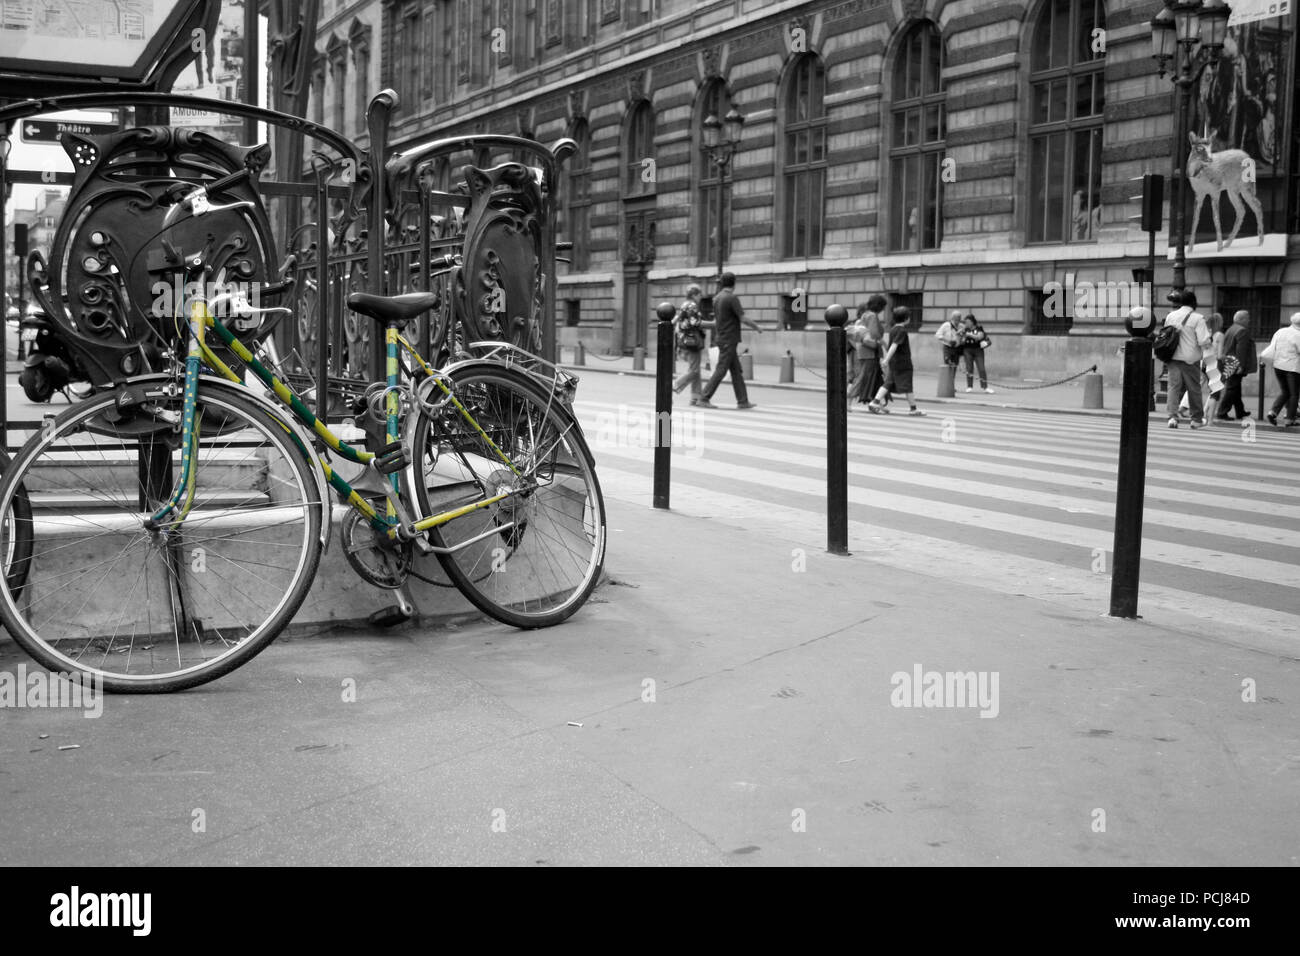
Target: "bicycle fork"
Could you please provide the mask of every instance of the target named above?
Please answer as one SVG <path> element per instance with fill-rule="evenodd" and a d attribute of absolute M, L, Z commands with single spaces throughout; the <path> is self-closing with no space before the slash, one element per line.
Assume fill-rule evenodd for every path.
<path fill-rule="evenodd" d="M 178 526 L 192 508 L 197 476 L 194 453 L 196 449 L 199 426 L 196 416 L 197 391 L 207 316 L 206 304 L 201 300 L 192 300 L 190 313 L 190 344 L 186 359 L 186 370 L 181 422 L 182 444 L 181 476 L 172 492 L 170 499 L 145 522 L 145 527 L 153 531 L 163 525 L 169 515 L 175 514 Z"/>

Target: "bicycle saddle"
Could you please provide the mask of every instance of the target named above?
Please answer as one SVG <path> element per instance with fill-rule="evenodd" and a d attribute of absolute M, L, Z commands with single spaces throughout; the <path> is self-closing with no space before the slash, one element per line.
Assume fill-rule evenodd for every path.
<path fill-rule="evenodd" d="M 404 323 L 414 317 L 434 307 L 441 299 L 437 293 L 414 292 L 392 296 L 383 296 L 360 292 L 350 294 L 346 300 L 348 308 L 357 313 L 368 316 L 382 323 Z"/>

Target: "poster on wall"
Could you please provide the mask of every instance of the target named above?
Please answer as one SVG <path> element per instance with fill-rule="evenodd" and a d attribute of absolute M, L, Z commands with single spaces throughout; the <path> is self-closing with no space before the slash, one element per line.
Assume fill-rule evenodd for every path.
<path fill-rule="evenodd" d="M 1190 132 L 1185 148 L 1187 183 L 1188 256 L 1198 258 L 1284 257 L 1286 253 L 1288 173 L 1295 154 L 1291 143 L 1292 118 L 1295 108 L 1295 17 L 1290 0 L 1244 0 L 1235 5 L 1219 62 L 1207 66 L 1193 92 Z"/>

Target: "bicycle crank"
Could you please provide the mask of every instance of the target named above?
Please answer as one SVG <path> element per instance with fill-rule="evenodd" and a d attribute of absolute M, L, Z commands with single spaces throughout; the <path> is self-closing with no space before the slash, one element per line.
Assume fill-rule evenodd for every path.
<path fill-rule="evenodd" d="M 411 542 L 393 540 L 375 530 L 366 518 L 358 512 L 350 510 L 342 521 L 341 536 L 346 559 L 357 574 L 373 585 L 382 589 L 393 590 L 401 588 L 406 582 L 412 567 L 414 547 Z M 371 498 L 371 503 L 382 509 L 385 498 Z"/>

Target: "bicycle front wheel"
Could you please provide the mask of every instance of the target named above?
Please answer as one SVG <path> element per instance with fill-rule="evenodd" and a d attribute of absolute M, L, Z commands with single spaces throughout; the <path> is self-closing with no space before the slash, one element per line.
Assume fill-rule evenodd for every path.
<path fill-rule="evenodd" d="M 12 499 L 11 506 L 3 512 L 3 518 L 0 522 L 0 553 L 4 560 L 4 574 L 8 578 L 10 587 L 19 593 L 26 580 L 32 548 L 30 503 L 25 488 L 19 487 Z M 10 459 L 7 453 L 0 448 L 0 476 L 10 465 Z"/>
<path fill-rule="evenodd" d="M 475 420 L 471 424 L 450 401 L 433 411 L 420 410 L 414 437 L 417 452 L 415 494 L 423 516 L 443 514 L 509 491 L 504 499 L 430 530 L 433 545 L 454 550 L 437 556 L 453 582 L 476 607 L 497 620 L 523 629 L 550 626 L 567 619 L 586 601 L 601 575 L 606 542 L 605 511 L 592 457 L 574 416 L 528 376 L 507 368 L 480 366 L 453 375 L 453 394 Z"/>
<path fill-rule="evenodd" d="M 320 556 L 323 506 L 309 463 L 292 436 L 270 413 L 232 389 L 200 388 L 195 419 L 199 429 L 193 488 L 183 496 L 184 512 L 153 528 L 148 519 L 169 500 L 181 477 L 182 392 L 163 381 L 130 385 L 131 402 L 120 402 L 124 388 L 99 394 L 52 419 L 21 448 L 0 481 L 0 513 L 31 541 L 30 554 L 0 582 L 0 616 L 16 641 L 42 665 L 54 672 L 76 672 L 100 679 L 105 690 L 117 692 L 167 692 L 201 684 L 226 674 L 263 650 L 293 617 L 311 585 Z M 25 521 L 15 503 L 23 493 L 30 499 L 31 514 Z"/>

